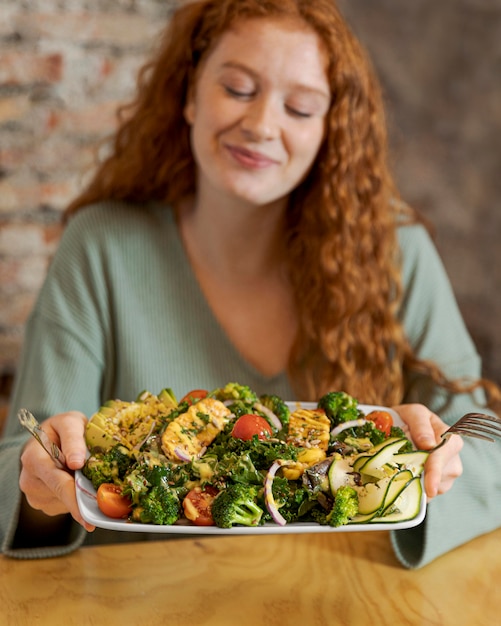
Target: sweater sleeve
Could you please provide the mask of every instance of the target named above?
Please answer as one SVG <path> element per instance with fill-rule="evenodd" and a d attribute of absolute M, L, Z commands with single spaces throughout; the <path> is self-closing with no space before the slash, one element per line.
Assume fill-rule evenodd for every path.
<path fill-rule="evenodd" d="M 40 538 L 40 547 L 26 547 L 21 544 L 16 536 L 21 500 L 21 493 L 18 486 L 21 452 L 27 438 L 15 416 L 20 407 L 29 408 L 41 422 L 49 416 L 71 409 L 90 415 L 99 405 L 99 391 L 101 386 L 104 348 L 103 331 L 104 322 L 97 306 L 97 290 L 91 265 L 84 257 L 84 250 L 76 245 L 74 230 L 70 227 L 62 240 L 36 304 L 26 326 L 23 351 L 10 404 L 10 410 L 0 448 L 0 543 L 2 554 L 23 559 L 59 555 L 73 550 L 83 542 L 86 532 L 75 522 L 68 535 L 61 537 L 61 545 L 43 547 L 43 537 Z"/>
<path fill-rule="evenodd" d="M 20 467 L 20 457 L 26 438 L 14 414 L 21 405 L 30 408 L 41 419 L 72 407 L 87 412 L 96 401 L 90 390 L 96 389 L 96 382 L 99 375 L 99 370 L 83 344 L 70 333 L 60 330 L 56 333 L 51 322 L 35 314 L 28 324 L 26 339 L 30 346 L 29 352 L 23 358 L 11 403 L 11 410 L 6 426 L 5 436 L 0 443 L 0 497 L 2 504 L 0 511 L 0 540 L 1 552 L 8 556 L 18 558 L 40 558 L 65 554 L 79 547 L 85 539 L 86 531 L 75 522 L 69 534 L 61 538 L 61 545 L 30 547 L 23 546 L 16 537 L 21 499 L 21 493 L 18 486 Z"/>
<path fill-rule="evenodd" d="M 481 362 L 461 316 L 446 273 L 433 244 L 422 227 L 414 226 L 401 229 L 400 238 L 403 254 L 403 276 L 405 292 L 401 316 L 408 337 L 418 357 L 435 361 L 449 378 L 479 379 L 481 372 Z M 429 503 L 426 517 L 422 524 L 414 528 L 392 532 L 392 544 L 401 563 L 410 568 L 421 567 L 443 554 L 476 537 L 501 526 L 501 501 L 496 495 L 501 491 L 501 476 L 498 449 L 494 443 L 466 440 L 462 453 L 463 474 L 447 493 L 435 498 Z M 450 394 L 438 388 L 428 378 L 412 377 L 408 382 L 406 402 L 419 402 L 426 405 L 450 425 L 465 413 L 481 409 L 485 411 L 483 394 Z"/>

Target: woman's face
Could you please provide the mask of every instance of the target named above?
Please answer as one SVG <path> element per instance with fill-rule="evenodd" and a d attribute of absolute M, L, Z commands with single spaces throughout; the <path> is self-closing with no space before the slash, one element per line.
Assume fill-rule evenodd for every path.
<path fill-rule="evenodd" d="M 185 118 L 191 126 L 192 147 L 197 165 L 199 199 L 204 193 L 228 196 L 255 205 L 265 205 L 285 197 L 305 178 L 317 154 L 324 135 L 325 119 L 331 96 L 326 73 L 327 59 L 320 40 L 314 31 L 301 21 L 253 19 L 238 23 L 233 29 L 225 33 L 204 63 L 185 107 Z"/>

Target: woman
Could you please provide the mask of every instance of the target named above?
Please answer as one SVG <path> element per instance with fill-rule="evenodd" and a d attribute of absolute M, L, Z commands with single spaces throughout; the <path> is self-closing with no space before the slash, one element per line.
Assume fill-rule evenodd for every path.
<path fill-rule="evenodd" d="M 127 534 L 95 530 L 79 516 L 72 475 L 55 469 L 45 452 L 17 431 L 14 414 L 23 405 L 46 419 L 44 428 L 61 446 L 72 470 L 82 466 L 85 453 L 83 431 L 86 420 L 107 398 L 131 399 L 143 388 L 157 391 L 168 385 L 181 395 L 193 387 L 214 388 L 231 380 L 290 399 L 314 400 L 330 389 L 344 389 L 364 403 L 395 404 L 417 447 L 430 448 L 451 422 L 483 401 L 482 388 L 498 391 L 482 380 L 464 387 L 450 379 L 479 379 L 479 359 L 465 329 L 441 265 L 427 235 L 398 197 L 387 168 L 385 128 L 377 82 L 358 44 L 331 0 L 206 0 L 188 3 L 174 15 L 157 54 L 141 73 L 136 100 L 126 109 L 111 152 L 85 191 L 67 208 L 67 228 L 27 328 L 26 346 L 12 402 L 10 420 L 1 453 L 4 511 L 2 515 L 3 552 L 12 556 L 46 556 L 74 549 L 84 541 L 127 541 Z M 468 443 L 464 450 L 465 477 L 449 492 L 462 470 L 461 441 L 457 436 L 427 460 L 425 489 L 431 502 L 427 520 L 418 528 L 394 534 L 396 554 L 407 567 L 420 566 L 459 543 L 499 525 L 501 509 L 486 497 L 481 519 L 465 514 L 477 493 L 480 472 L 480 498 L 495 488 L 493 449 L 482 448 L 482 466 L 477 469 L 477 446 Z M 20 492 L 16 487 L 21 454 Z"/>

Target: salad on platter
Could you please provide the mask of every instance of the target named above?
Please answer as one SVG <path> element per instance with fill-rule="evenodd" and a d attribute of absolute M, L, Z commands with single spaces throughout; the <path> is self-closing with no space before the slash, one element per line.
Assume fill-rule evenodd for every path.
<path fill-rule="evenodd" d="M 81 506 L 83 497 L 92 499 L 101 518 L 113 523 L 98 524 L 95 514 L 91 521 L 104 527 L 120 529 L 191 527 L 210 529 L 243 529 L 305 527 L 309 529 L 351 529 L 388 524 L 403 528 L 424 516 L 424 500 L 421 477 L 428 454 L 414 449 L 397 414 L 385 407 L 367 407 L 343 391 L 328 392 L 315 403 L 287 402 L 275 395 L 259 395 L 246 385 L 232 382 L 213 390 L 192 390 L 178 402 L 171 389 L 166 388 L 156 395 L 144 390 L 133 402 L 111 400 L 89 419 L 85 434 L 89 455 L 84 466 L 77 476 L 77 496 Z"/>

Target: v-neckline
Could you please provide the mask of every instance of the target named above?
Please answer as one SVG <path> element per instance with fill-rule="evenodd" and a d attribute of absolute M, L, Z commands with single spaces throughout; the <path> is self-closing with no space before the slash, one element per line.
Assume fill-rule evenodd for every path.
<path fill-rule="evenodd" d="M 168 245 L 175 246 L 176 257 L 182 260 L 182 267 L 177 269 L 183 272 L 182 278 L 185 285 L 189 285 L 193 296 L 196 298 L 197 305 L 204 308 L 211 321 L 211 324 L 224 342 L 228 349 L 240 363 L 244 369 L 248 371 L 250 376 L 254 379 L 261 381 L 266 385 L 271 385 L 275 381 L 285 380 L 289 381 L 285 369 L 273 375 L 267 375 L 262 372 L 246 359 L 230 338 L 209 304 L 190 261 L 186 250 L 183 244 L 181 235 L 175 217 L 173 207 L 162 205 L 161 209 L 166 216 L 166 226 L 169 237 Z"/>

